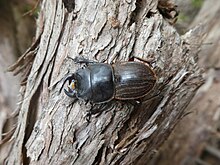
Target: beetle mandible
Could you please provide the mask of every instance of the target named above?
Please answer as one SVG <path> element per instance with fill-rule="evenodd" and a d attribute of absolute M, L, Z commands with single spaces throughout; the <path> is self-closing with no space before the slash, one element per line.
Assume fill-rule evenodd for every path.
<path fill-rule="evenodd" d="M 157 79 L 155 72 L 146 64 L 142 62 L 131 61 L 112 64 L 112 65 L 105 63 L 101 63 L 78 57 L 74 59 L 75 63 L 84 63 L 87 65 L 84 67 L 79 69 L 74 73 L 67 76 L 64 81 L 62 87 L 68 80 L 68 89 L 64 89 L 65 94 L 70 97 L 80 99 L 91 102 L 96 104 L 103 103 L 107 102 L 113 99 L 124 100 L 133 100 L 141 98 L 148 94 L 151 91 L 155 84 Z"/>

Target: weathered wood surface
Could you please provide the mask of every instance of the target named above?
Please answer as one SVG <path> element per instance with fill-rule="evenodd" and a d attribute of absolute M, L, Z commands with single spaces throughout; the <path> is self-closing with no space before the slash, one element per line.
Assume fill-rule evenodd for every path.
<path fill-rule="evenodd" d="M 168 139 L 167 143 L 162 148 L 157 157 L 153 158 L 155 163 L 150 164 L 162 165 L 179 164 L 184 165 L 188 165 L 195 164 L 199 159 L 205 163 L 210 164 L 218 164 L 219 160 L 218 154 L 214 155 L 219 148 L 220 118 L 220 71 L 219 41 L 220 35 L 220 1 L 211 0 L 209 1 L 205 1 L 200 11 L 190 26 L 193 27 L 201 23 L 206 26 L 206 34 L 201 47 L 199 54 L 198 53 L 199 61 L 198 59 L 199 66 L 203 67 L 205 83 L 198 91 L 196 95 L 186 110 L 190 113 L 185 117 L 181 121 L 174 130 L 172 134 Z M 206 149 L 211 147 L 213 147 L 216 151 L 212 153 Z"/>
<path fill-rule="evenodd" d="M 202 27 L 198 27 L 181 37 L 177 32 L 174 27 L 165 20 L 158 10 L 158 0 L 134 1 L 103 1 L 99 0 L 89 1 L 80 1 L 76 0 L 74 5 L 68 5 L 68 12 L 62 1 L 43 0 L 37 22 L 38 24 L 35 43 L 30 48 L 11 69 L 23 72 L 23 100 L 20 105 L 17 128 L 13 136 L 14 144 L 6 163 L 11 164 L 17 164 L 30 162 L 31 164 L 143 164 L 147 162 L 157 149 L 166 139 L 176 124 L 184 114 L 184 110 L 192 99 L 196 91 L 203 81 L 201 71 L 197 65 L 197 56 L 204 30 Z M 158 76 L 158 80 L 153 93 L 160 94 L 152 99 L 143 98 L 141 105 L 137 106 L 127 103 L 116 102 L 112 105 L 111 110 L 105 111 L 98 115 L 92 115 L 89 122 L 86 117 L 91 106 L 81 101 L 71 104 L 72 100 L 59 91 L 62 84 L 63 77 L 69 72 L 73 72 L 79 67 L 66 57 L 81 56 L 99 61 L 111 62 L 126 61 L 133 55 L 148 60 L 153 60 L 152 66 Z M 71 10 L 71 6 L 76 7 Z"/>

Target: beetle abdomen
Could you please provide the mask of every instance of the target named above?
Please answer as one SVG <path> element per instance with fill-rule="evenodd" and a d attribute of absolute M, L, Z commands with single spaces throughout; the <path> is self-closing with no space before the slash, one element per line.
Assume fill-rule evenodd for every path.
<path fill-rule="evenodd" d="M 140 98 L 146 95 L 154 86 L 156 81 L 156 77 L 155 74 L 150 67 L 140 62 L 125 62 L 127 63 L 114 64 L 113 67 L 114 73 L 115 93 L 115 98 L 120 100 L 135 99 Z"/>

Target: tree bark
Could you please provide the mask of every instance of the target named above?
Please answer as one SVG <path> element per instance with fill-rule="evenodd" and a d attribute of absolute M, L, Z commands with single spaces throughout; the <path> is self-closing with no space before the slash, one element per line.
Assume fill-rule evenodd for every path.
<path fill-rule="evenodd" d="M 35 42 L 10 70 L 15 70 L 23 73 L 23 100 L 19 107 L 20 108 L 17 127 L 13 136 L 14 144 L 6 163 L 11 164 L 89 164 L 146 164 L 155 152 L 167 138 L 175 126 L 184 114 L 184 110 L 190 102 L 199 86 L 203 83 L 201 71 L 197 65 L 197 55 L 204 33 L 202 25 L 190 31 L 181 37 L 169 22 L 169 18 L 165 13 L 175 5 L 160 6 L 164 10 L 158 10 L 158 0 L 134 1 L 103 1 L 99 0 L 89 1 L 72 1 L 42 0 Z M 72 58 L 79 56 L 109 63 L 114 62 L 127 61 L 133 56 L 152 61 L 152 67 L 155 71 L 158 79 L 154 89 L 152 90 L 151 95 L 159 94 L 151 99 L 147 96 L 141 100 L 141 104 L 136 106 L 128 102 L 122 102 L 115 99 L 111 107 L 96 115 L 92 115 L 89 121 L 86 116 L 91 107 L 82 100 L 72 103 L 72 100 L 59 91 L 62 85 L 63 79 L 67 73 L 73 72 L 80 67 L 69 60 L 68 56 Z"/>
<path fill-rule="evenodd" d="M 152 161 L 152 165 L 162 165 L 179 164 L 183 165 L 202 164 L 219 164 L 220 158 L 219 154 L 220 152 L 220 148 L 219 144 L 220 138 L 219 134 L 220 132 L 220 84 L 220 69 L 219 43 L 220 33 L 219 29 L 220 25 L 220 1 L 211 0 L 209 1 L 205 1 L 200 11 L 197 16 L 192 23 L 190 27 L 192 27 L 202 23 L 206 25 L 207 33 L 203 41 L 201 49 L 199 53 L 199 65 L 204 68 L 204 74 L 205 82 L 203 86 L 199 89 L 196 95 L 186 110 L 190 113 L 179 123 L 172 134 L 168 139 L 166 143 L 158 153 L 156 157 Z"/>

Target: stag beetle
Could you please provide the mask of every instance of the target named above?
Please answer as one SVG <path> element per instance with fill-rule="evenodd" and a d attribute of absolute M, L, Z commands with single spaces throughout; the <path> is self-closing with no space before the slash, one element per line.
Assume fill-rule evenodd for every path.
<path fill-rule="evenodd" d="M 71 74 L 66 77 L 63 83 L 62 89 L 64 85 L 68 80 L 68 89 L 64 89 L 65 94 L 70 97 L 80 99 L 91 102 L 96 104 L 108 102 L 113 99 L 124 100 L 134 100 L 143 97 L 149 93 L 154 86 L 157 78 L 153 70 L 146 64 L 142 62 L 138 62 L 132 61 L 117 63 L 111 65 L 106 63 L 101 63 L 78 57 L 74 59 L 75 63 L 85 63 L 86 65 L 82 68 L 78 69 L 76 72 Z"/>

